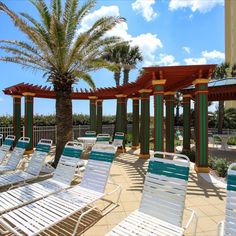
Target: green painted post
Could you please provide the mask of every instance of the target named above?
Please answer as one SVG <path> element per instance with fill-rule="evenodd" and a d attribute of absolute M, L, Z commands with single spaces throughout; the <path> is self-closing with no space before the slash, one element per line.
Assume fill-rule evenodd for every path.
<path fill-rule="evenodd" d="M 102 120 L 103 108 L 102 104 L 103 106 L 103 100 L 97 100 L 97 131 L 98 135 L 100 133 L 102 133 Z"/>
<path fill-rule="evenodd" d="M 141 89 L 143 90 L 139 90 L 139 92 L 141 95 L 141 117 L 140 136 L 140 153 L 139 157 L 142 158 L 148 158 L 150 157 L 149 148 L 150 129 L 150 93 L 153 91 L 150 89 Z"/>
<path fill-rule="evenodd" d="M 126 95 L 122 94 L 118 94 L 117 96 L 116 94 L 117 100 L 117 114 L 116 127 L 116 131 L 119 132 L 124 132 L 125 134 L 126 130 L 126 118 L 127 120 L 126 115 Z"/>
<path fill-rule="evenodd" d="M 175 96 L 176 92 L 168 92 L 166 93 L 165 93 L 166 111 L 166 151 L 169 152 L 174 152 L 174 110 Z"/>
<path fill-rule="evenodd" d="M 139 148 L 139 99 L 138 97 L 134 97 L 133 99 L 132 97 L 133 105 L 133 116 L 132 133 L 132 149 L 136 150 L 137 149 Z"/>
<path fill-rule="evenodd" d="M 195 121 L 196 143 L 196 157 L 195 168 L 196 172 L 205 173 L 209 172 L 208 163 L 208 79 L 198 79 L 193 82 L 195 86 L 195 117 L 196 115 Z"/>
<path fill-rule="evenodd" d="M 21 96 L 19 95 L 14 95 L 12 96 L 13 98 L 13 124 L 14 134 L 16 137 L 16 142 L 21 136 Z"/>
<path fill-rule="evenodd" d="M 190 101 L 191 103 L 191 96 L 192 95 L 186 94 L 184 95 L 183 96 L 183 103 L 182 101 L 183 107 L 183 150 L 188 151 L 190 150 L 190 146 L 191 130 L 191 125 L 190 127 L 191 122 L 190 118 L 191 116 L 190 110 L 191 106 Z"/>
<path fill-rule="evenodd" d="M 164 91 L 164 87 L 166 80 L 160 79 L 162 80 L 154 80 L 152 81 L 154 97 L 154 151 L 164 151 L 164 120 L 163 111 Z"/>
<path fill-rule="evenodd" d="M 90 101 L 90 130 L 92 131 L 96 131 L 97 126 L 96 125 L 97 110 L 96 105 L 97 107 L 97 102 L 96 104 L 97 97 L 95 96 L 90 96 L 88 97 Z"/>
<path fill-rule="evenodd" d="M 27 147 L 27 152 L 29 153 L 33 151 L 33 116 L 34 98 L 35 94 L 33 93 L 27 92 L 22 95 L 25 96 L 25 136 L 30 138 L 30 142 L 28 148 Z"/>

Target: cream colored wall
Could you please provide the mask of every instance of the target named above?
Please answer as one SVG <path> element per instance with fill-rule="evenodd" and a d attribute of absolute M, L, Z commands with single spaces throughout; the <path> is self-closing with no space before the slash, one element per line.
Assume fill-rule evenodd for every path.
<path fill-rule="evenodd" d="M 236 63 L 236 0 L 225 0 L 225 60 L 226 62 L 230 62 L 230 64 Z M 236 108 L 236 101 L 227 101 L 225 104 L 226 108 L 228 108 L 232 107 Z"/>

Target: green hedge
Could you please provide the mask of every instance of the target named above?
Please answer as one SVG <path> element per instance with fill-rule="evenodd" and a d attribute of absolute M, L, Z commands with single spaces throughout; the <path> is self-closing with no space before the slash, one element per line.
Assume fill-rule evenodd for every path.
<path fill-rule="evenodd" d="M 41 126 L 52 126 L 56 124 L 56 119 L 55 115 L 40 115 L 36 114 L 35 116 L 34 114 L 34 125 Z M 73 125 L 88 125 L 89 123 L 89 115 L 79 114 L 73 114 Z M 12 116 L 0 116 L 0 126 L 5 127 L 12 126 Z M 115 115 L 106 115 L 108 116 L 103 116 L 103 124 L 115 124 L 115 119 L 116 119 Z M 132 123 L 132 113 L 128 113 L 127 116 L 127 121 L 128 123 Z M 22 123 L 24 123 L 24 118 L 22 118 Z"/>

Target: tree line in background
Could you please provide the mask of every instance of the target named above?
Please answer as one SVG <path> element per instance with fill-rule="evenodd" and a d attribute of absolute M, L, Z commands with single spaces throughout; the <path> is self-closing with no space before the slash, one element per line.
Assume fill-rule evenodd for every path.
<path fill-rule="evenodd" d="M 236 108 L 229 108 L 224 111 L 224 119 L 223 128 L 228 129 L 236 129 Z M 56 116 L 54 115 L 40 115 L 36 114 L 35 116 L 34 114 L 34 125 L 39 126 L 52 126 L 56 125 Z M 89 123 L 89 115 L 81 114 L 73 114 L 73 125 L 88 125 Z M 218 128 L 218 110 L 214 111 L 216 112 L 209 112 L 208 115 L 209 124 L 209 128 Z M 0 116 L 0 126 L 3 127 L 7 127 L 12 126 L 12 116 L 8 115 L 10 116 Z M 103 124 L 106 125 L 111 124 L 115 124 L 116 116 L 114 115 L 107 115 L 103 116 Z M 179 115 L 178 123 L 174 122 L 176 126 L 183 126 L 183 114 Z M 194 124 L 194 118 L 195 114 L 193 109 L 191 109 L 191 125 L 193 128 Z M 128 124 L 132 124 L 132 113 L 128 113 L 127 116 L 127 122 Z M 153 117 L 150 117 L 150 126 L 153 127 L 153 121 L 154 123 Z M 24 121 L 22 117 L 22 125 Z"/>

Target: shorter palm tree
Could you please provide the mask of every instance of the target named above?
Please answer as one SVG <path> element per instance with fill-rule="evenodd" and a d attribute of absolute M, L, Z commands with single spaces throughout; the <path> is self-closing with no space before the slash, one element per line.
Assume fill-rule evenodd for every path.
<path fill-rule="evenodd" d="M 136 68 L 137 63 L 142 61 L 143 59 L 142 55 L 138 46 L 132 47 L 128 44 L 124 44 L 121 48 L 121 54 L 122 58 L 121 58 L 123 69 L 123 85 L 128 84 L 129 80 L 129 76 L 130 70 Z"/>
<path fill-rule="evenodd" d="M 213 73 L 212 78 L 213 79 L 219 80 L 225 78 L 226 78 L 229 73 L 230 67 L 230 63 L 224 62 L 226 63 L 222 63 L 216 67 Z M 218 133 L 221 134 L 223 129 L 224 117 L 224 101 L 222 100 L 219 101 L 218 110 Z"/>

